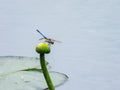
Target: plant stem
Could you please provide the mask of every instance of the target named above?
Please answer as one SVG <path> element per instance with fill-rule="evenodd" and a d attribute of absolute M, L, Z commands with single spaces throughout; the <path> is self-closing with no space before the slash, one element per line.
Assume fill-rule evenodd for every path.
<path fill-rule="evenodd" d="M 41 53 L 40 56 L 40 62 L 43 72 L 44 77 L 48 86 L 49 90 L 55 90 L 55 88 L 53 84 L 48 71 L 46 66 L 44 54 Z"/>

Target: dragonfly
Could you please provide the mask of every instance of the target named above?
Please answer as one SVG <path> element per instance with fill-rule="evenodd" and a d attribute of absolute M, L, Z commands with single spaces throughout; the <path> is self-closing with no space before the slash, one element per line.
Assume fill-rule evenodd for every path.
<path fill-rule="evenodd" d="M 46 42 L 50 44 L 54 44 L 54 42 L 61 43 L 61 41 L 56 40 L 49 38 L 48 38 L 44 35 L 37 29 L 36 31 L 44 38 L 41 38 L 39 39 L 42 40 L 44 39 L 45 41 Z"/>

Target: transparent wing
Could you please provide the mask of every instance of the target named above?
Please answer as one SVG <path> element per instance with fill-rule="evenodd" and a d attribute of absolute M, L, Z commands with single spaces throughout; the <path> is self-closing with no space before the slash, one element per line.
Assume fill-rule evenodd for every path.
<path fill-rule="evenodd" d="M 38 40 L 42 40 L 46 38 L 41 38 Z"/>
<path fill-rule="evenodd" d="M 62 43 L 62 42 L 57 40 L 51 39 L 52 42 Z"/>

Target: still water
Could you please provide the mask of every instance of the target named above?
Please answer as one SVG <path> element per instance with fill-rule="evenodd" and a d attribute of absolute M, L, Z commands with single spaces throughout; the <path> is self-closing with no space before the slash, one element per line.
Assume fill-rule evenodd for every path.
<path fill-rule="evenodd" d="M 35 47 L 40 41 L 38 39 L 42 37 L 35 31 L 38 29 L 48 37 L 56 39 L 62 41 L 61 45 L 57 43 L 51 46 L 52 52 L 48 55 L 46 55 L 46 59 L 52 67 L 51 71 L 56 71 L 66 73 L 69 77 L 69 81 L 55 90 L 120 90 L 120 60 L 120 11 L 119 13 L 120 7 L 120 1 L 118 0 L 59 0 L 61 1 L 50 0 L 0 0 L 0 56 L 10 55 L 19 56 L 27 56 L 38 57 L 38 55 L 35 51 Z"/>

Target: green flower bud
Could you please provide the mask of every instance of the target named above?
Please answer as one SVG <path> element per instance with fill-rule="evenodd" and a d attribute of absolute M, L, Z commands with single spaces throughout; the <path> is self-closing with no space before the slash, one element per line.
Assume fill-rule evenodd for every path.
<path fill-rule="evenodd" d="M 39 53 L 43 54 L 46 53 L 46 54 L 50 53 L 50 48 L 48 44 L 44 43 L 39 43 L 41 44 L 37 44 L 36 47 L 36 52 Z"/>

